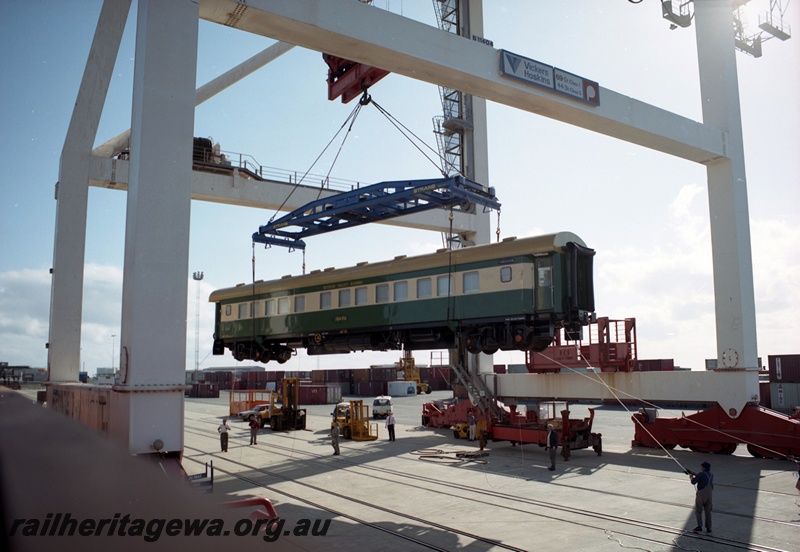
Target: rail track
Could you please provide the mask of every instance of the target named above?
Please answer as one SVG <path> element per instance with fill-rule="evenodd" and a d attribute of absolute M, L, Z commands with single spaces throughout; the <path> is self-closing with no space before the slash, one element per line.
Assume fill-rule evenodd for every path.
<path fill-rule="evenodd" d="M 530 520 L 546 523 L 568 523 L 595 531 L 625 548 L 631 548 L 628 539 L 643 545 L 632 548 L 648 550 L 666 547 L 677 550 L 706 550 L 712 543 L 716 549 L 788 552 L 782 549 L 724 537 L 687 532 L 684 528 L 596 511 L 579 510 L 567 505 L 515 495 L 492 489 L 466 485 L 462 482 L 444 481 L 418 473 L 409 473 L 373 464 L 365 465 L 342 456 L 337 461 L 337 472 L 344 470 L 354 475 L 390 483 L 400 483 L 419 492 L 480 505 L 492 514 L 487 516 L 498 520 L 509 514 L 531 516 Z M 468 538 L 498 550 L 528 550 L 472 531 L 465 531 L 462 524 L 451 525 L 431 522 L 395 507 L 389 508 L 375 501 L 366 500 L 331 489 L 292 479 L 274 470 L 233 459 L 227 454 L 213 454 L 216 470 L 249 484 L 266 488 L 270 491 L 329 513 L 382 531 L 393 538 L 408 540 L 424 549 L 441 550 L 439 545 L 414 536 L 389 530 L 352 513 L 353 508 L 335 508 L 304 497 L 310 494 L 323 493 L 332 499 L 397 518 Z M 269 445 L 269 453 L 290 459 L 322 464 L 329 463 L 329 456 L 278 444 L 271 438 Z M 589 489 L 565 483 L 553 482 L 548 484 L 614 496 L 628 500 L 658 503 L 671 508 L 692 509 L 685 504 Z M 718 520 L 728 516 L 743 522 L 775 524 L 800 528 L 800 524 L 738 513 L 714 510 Z M 209 440 L 210 447 L 216 447 L 216 437 L 208 433 L 208 425 L 187 419 L 186 432 Z M 184 456 L 185 461 L 206 462 L 197 458 L 207 455 L 209 451 L 187 446 L 188 455 Z M 260 482 L 239 473 L 245 470 L 263 475 L 275 483 Z M 290 492 L 275 485 L 289 480 L 298 490 Z"/>

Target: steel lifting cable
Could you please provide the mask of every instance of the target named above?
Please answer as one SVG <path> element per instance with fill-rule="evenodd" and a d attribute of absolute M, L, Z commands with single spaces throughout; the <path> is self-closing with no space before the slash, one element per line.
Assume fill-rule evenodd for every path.
<path fill-rule="evenodd" d="M 348 118 L 350 120 L 350 124 L 344 137 L 329 168 L 323 183 L 329 180 L 332 171 L 341 153 L 345 143 L 351 132 L 362 107 L 371 102 L 371 96 L 368 95 L 365 88 L 363 95 L 358 104 Z M 323 186 L 320 187 L 318 191 L 317 200 L 321 197 Z"/>
<path fill-rule="evenodd" d="M 309 167 L 299 180 L 296 181 L 295 185 L 287 196 L 273 215 L 270 220 L 271 223 L 280 211 L 286 204 L 293 194 L 308 175 L 313 168 L 349 122 L 348 134 L 351 129 L 363 105 L 360 101 L 354 108 L 328 143 Z M 337 153 L 337 158 L 347 136 L 346 135 Z M 320 194 L 321 192 L 322 186 L 320 186 Z M 331 173 L 329 169 L 328 175 Z"/>
<path fill-rule="evenodd" d="M 772 453 L 778 456 L 789 459 L 791 455 L 787 455 L 764 446 L 749 442 L 741 438 L 725 432 L 719 429 L 708 426 L 696 420 L 686 417 L 682 411 L 681 419 L 688 421 L 698 425 L 702 427 L 723 435 L 743 444 L 750 445 Z"/>
<path fill-rule="evenodd" d="M 305 179 L 313 168 L 346 126 L 350 122 L 347 133 L 340 146 L 324 180 L 321 184 L 318 193 L 317 200 L 320 197 L 326 181 L 327 181 L 339 155 L 360 111 L 364 104 L 360 101 L 354 108 L 331 139 L 301 177 L 295 183 L 291 190 L 269 220 L 269 222 L 273 222 L 277 215 L 285 206 L 294 193 Z M 302 274 L 306 274 L 306 253 L 303 249 Z M 253 250 L 253 267 L 252 274 L 253 282 L 255 282 L 255 250 Z"/>
<path fill-rule="evenodd" d="M 599 377 L 597 379 L 589 377 L 588 375 L 581 373 L 555 360 L 545 356 L 540 352 L 536 353 L 554 362 L 563 368 L 565 368 L 590 380 L 598 384 L 598 382 L 607 388 L 608 390 L 626 411 L 626 412 L 630 413 L 630 411 L 615 392 L 615 390 Z M 632 419 L 644 430 L 681 469 L 685 473 L 689 473 L 687 469 L 664 447 L 640 421 L 635 418 Z M 626 395 L 647 404 L 651 404 L 651 403 L 627 393 L 623 393 Z M 587 367 L 593 368 L 587 361 Z"/>
<path fill-rule="evenodd" d="M 422 144 L 437 156 L 445 167 L 447 163 L 446 159 L 437 152 L 409 129 L 401 123 L 392 115 L 375 101 L 370 98 L 371 102 L 381 114 L 383 114 L 392 125 L 395 126 L 402 135 L 407 138 L 412 145 L 427 159 L 438 169 L 443 176 L 448 176 L 447 172 L 437 165 L 434 160 L 429 157 L 408 135 L 413 136 L 418 142 Z"/>
<path fill-rule="evenodd" d="M 752 443 L 734 435 L 726 432 L 718 428 L 714 428 L 706 425 L 696 420 L 686 417 L 682 411 L 681 418 L 686 421 L 693 423 L 702 427 L 730 438 L 743 444 L 755 446 L 764 450 L 785 458 L 790 456 L 766 447 Z M 626 395 L 648 405 L 660 410 L 661 408 L 654 404 L 634 396 L 627 393 L 623 393 Z M 610 392 L 614 395 L 623 407 L 626 407 L 619 399 L 612 389 L 598 375 L 598 381 L 608 388 Z M 658 444 L 658 442 L 648 430 L 637 420 L 636 421 Z M 592 368 L 590 364 L 586 361 L 587 367 Z M 568 369 L 572 370 L 571 368 L 567 367 Z M 626 408 L 629 413 L 630 411 Z"/>
<path fill-rule="evenodd" d="M 487 464 L 486 460 L 481 460 L 482 454 L 474 451 L 468 450 L 445 451 L 442 449 L 421 449 L 410 452 L 413 455 L 418 456 L 420 460 L 431 461 L 441 461 L 453 463 L 461 463 L 466 461 L 479 464 Z"/>

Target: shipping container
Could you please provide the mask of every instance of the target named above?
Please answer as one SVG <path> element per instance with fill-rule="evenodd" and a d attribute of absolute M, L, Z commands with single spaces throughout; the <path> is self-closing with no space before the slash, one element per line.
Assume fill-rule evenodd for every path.
<path fill-rule="evenodd" d="M 322 370 L 313 370 L 311 373 L 311 380 L 314 385 L 324 384 L 326 380 L 326 372 L 328 371 Z"/>
<path fill-rule="evenodd" d="M 374 366 L 370 368 L 370 380 L 383 382 L 396 381 L 397 377 L 397 368 L 393 365 L 391 366 Z"/>
<path fill-rule="evenodd" d="M 460 383 L 453 383 L 452 385 L 454 398 L 461 399 L 469 399 L 468 391 L 466 387 Z"/>
<path fill-rule="evenodd" d="M 413 396 L 417 395 L 417 387 L 416 382 L 402 381 L 387 381 L 387 394 L 392 397 Z"/>
<path fill-rule="evenodd" d="M 759 382 L 759 392 L 760 398 L 759 405 L 763 406 L 767 408 L 772 408 L 771 401 L 771 386 L 769 382 Z"/>
<path fill-rule="evenodd" d="M 800 383 L 770 383 L 770 391 L 771 409 L 785 413 L 791 411 L 796 407 L 800 406 Z"/>
<path fill-rule="evenodd" d="M 768 355 L 769 382 L 779 383 L 800 383 L 800 354 L 789 354 L 785 355 Z"/>
<path fill-rule="evenodd" d="M 298 387 L 299 393 L 299 403 L 304 405 L 327 404 L 336 404 L 341 401 L 342 396 L 341 389 L 337 384 L 313 384 L 309 385 L 301 385 Z"/>
<path fill-rule="evenodd" d="M 361 383 L 370 381 L 370 370 L 365 368 L 365 369 L 351 369 L 352 379 L 352 383 Z"/>
<path fill-rule="evenodd" d="M 507 373 L 511 374 L 512 373 L 527 373 L 528 370 L 525 364 L 507 364 Z"/>
<path fill-rule="evenodd" d="M 325 404 L 327 397 L 327 389 L 325 385 L 302 385 L 298 387 L 299 404 L 304 405 L 308 405 Z"/>
<path fill-rule="evenodd" d="M 190 397 L 195 398 L 219 398 L 219 388 L 217 384 L 213 384 L 202 382 L 192 384 L 190 392 Z"/>
<path fill-rule="evenodd" d="M 380 381 L 368 381 L 366 382 L 357 382 L 353 384 L 352 394 L 361 397 L 373 397 L 386 394 L 386 382 Z"/>
<path fill-rule="evenodd" d="M 339 383 L 339 370 L 324 370 L 323 373 L 323 383 Z"/>
<path fill-rule="evenodd" d="M 497 374 L 505 374 L 506 372 L 506 365 L 504 364 L 494 364 L 493 367 L 493 372 Z"/>
<path fill-rule="evenodd" d="M 634 367 L 634 371 L 648 372 L 655 371 L 674 371 L 674 359 L 638 359 Z"/>

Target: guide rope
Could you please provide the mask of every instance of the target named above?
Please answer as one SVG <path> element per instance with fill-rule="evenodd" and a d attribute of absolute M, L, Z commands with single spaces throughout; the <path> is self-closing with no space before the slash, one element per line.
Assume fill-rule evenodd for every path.
<path fill-rule="evenodd" d="M 602 384 L 614 397 L 625 410 L 630 413 L 630 409 L 623 403 L 616 391 L 640 401 L 646 404 L 651 404 L 644 400 L 622 391 L 611 387 L 601 378 L 595 373 L 599 377 L 595 378 L 590 377 L 586 374 L 577 371 L 572 368 L 546 356 L 540 352 L 536 353 L 554 362 L 563 368 L 565 368 L 588 379 L 593 382 Z M 632 419 L 652 438 L 667 455 L 671 459 L 680 467 L 683 473 L 689 473 L 686 467 L 665 448 L 639 420 L 634 417 Z M 586 361 L 587 367 L 592 368 L 594 373 L 594 368 Z"/>
<path fill-rule="evenodd" d="M 597 374 L 595 366 L 593 367 L 586 361 L 587 367 L 592 369 L 593 373 L 598 377 L 592 378 L 587 375 L 546 356 L 541 353 L 537 353 L 560 366 L 589 379 L 594 382 L 598 382 L 604 386 L 614 397 L 626 411 L 630 413 L 630 409 L 622 402 L 617 393 L 633 399 L 658 410 L 664 410 L 661 407 L 644 399 L 610 386 Z M 694 419 L 688 417 L 682 412 L 680 417 L 684 420 L 729 438 L 739 443 L 756 447 L 763 450 L 780 457 L 788 459 L 790 455 L 785 454 L 767 447 L 750 442 L 740 437 L 726 432 L 718 428 L 708 426 Z M 633 418 L 636 423 L 664 450 L 666 454 L 676 462 L 682 469 L 685 473 L 689 473 L 680 463 L 653 435 L 638 419 Z"/>

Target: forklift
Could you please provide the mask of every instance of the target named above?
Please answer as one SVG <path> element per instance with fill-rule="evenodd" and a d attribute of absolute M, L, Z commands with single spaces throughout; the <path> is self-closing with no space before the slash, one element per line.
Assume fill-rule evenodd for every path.
<path fill-rule="evenodd" d="M 283 387 L 283 392 L 281 396 L 281 406 L 277 406 L 275 393 L 270 393 L 270 404 L 268 409 L 264 409 L 261 413 L 261 427 L 269 426 L 273 431 L 296 430 L 302 430 L 306 428 L 306 409 L 298 409 L 299 397 L 299 378 L 284 378 L 282 383 Z"/>
<path fill-rule="evenodd" d="M 432 391 L 431 387 L 426 383 L 421 381 L 419 368 L 416 367 L 415 360 L 412 355 L 412 351 L 405 349 L 403 351 L 403 356 L 396 365 L 398 372 L 403 371 L 404 375 L 403 380 L 416 383 L 417 394 L 430 394 Z"/>
<path fill-rule="evenodd" d="M 340 427 L 342 436 L 347 439 L 351 439 L 355 441 L 364 441 L 377 440 L 378 436 L 378 432 L 377 423 L 370 423 L 369 406 L 363 404 L 363 400 L 351 400 L 351 401 L 338 403 L 332 414 L 331 428 L 338 420 Z"/>

